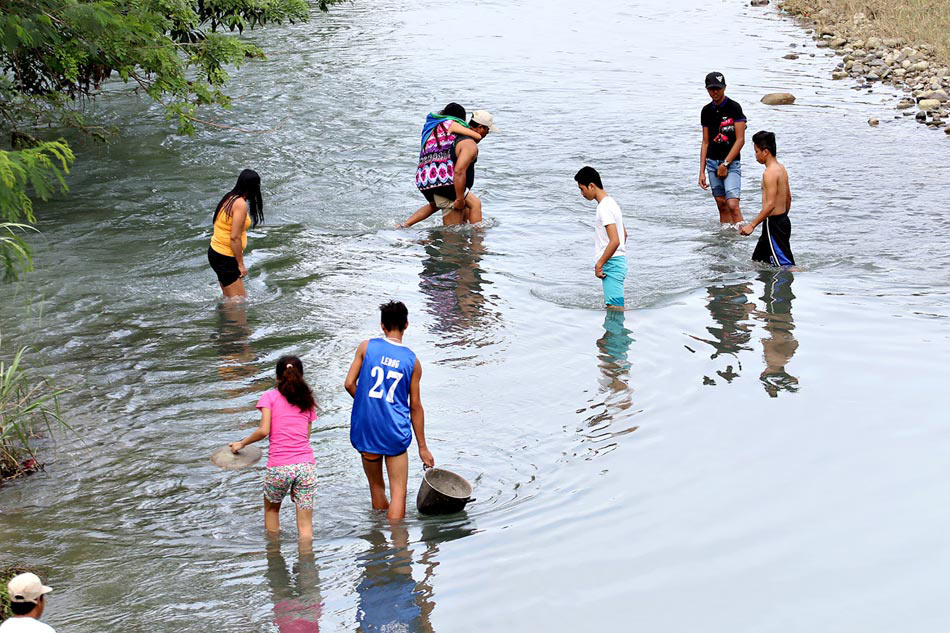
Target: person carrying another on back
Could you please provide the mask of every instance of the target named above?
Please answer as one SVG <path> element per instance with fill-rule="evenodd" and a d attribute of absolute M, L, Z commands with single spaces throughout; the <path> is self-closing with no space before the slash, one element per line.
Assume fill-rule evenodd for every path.
<path fill-rule="evenodd" d="M 788 216 L 791 204 L 790 186 L 786 169 L 776 158 L 776 142 L 774 133 L 766 131 L 759 131 L 753 137 L 756 160 L 766 166 L 762 178 L 762 209 L 754 220 L 740 229 L 741 235 L 751 235 L 757 225 L 762 224 L 763 228 L 752 256 L 752 260 L 776 266 L 794 266 L 795 262 L 790 245 L 791 225 Z"/>
<path fill-rule="evenodd" d="M 574 178 L 583 197 L 587 200 L 596 200 L 598 204 L 595 215 L 595 258 L 594 273 L 602 282 L 605 304 L 608 309 L 624 310 L 624 282 L 627 270 L 626 250 L 627 232 L 624 225 L 621 209 L 614 199 L 608 195 L 604 189 L 599 173 L 592 167 L 586 166 L 577 172 Z"/>
<path fill-rule="evenodd" d="M 360 454 L 362 466 L 370 487 L 372 507 L 377 510 L 386 510 L 389 521 L 401 520 L 405 517 L 408 474 L 408 450 L 415 432 L 419 456 L 426 466 L 434 466 L 434 459 L 426 444 L 424 414 L 420 392 L 422 369 L 418 358 L 402 341 L 408 322 L 408 312 L 404 303 L 392 301 L 380 306 L 382 337 L 365 340 L 359 345 L 345 380 L 345 389 L 353 398 L 350 426 L 350 442 Z M 387 501 L 383 469 L 384 459 L 389 481 L 390 497 Z"/>
<path fill-rule="evenodd" d="M 699 185 L 704 190 L 710 187 L 719 211 L 720 223 L 735 224 L 744 221 L 740 210 L 741 180 L 740 152 L 744 144 L 747 121 L 740 105 L 725 96 L 725 83 L 723 73 L 713 72 L 707 75 L 705 81 L 707 91 L 712 101 L 703 107 L 701 114 L 702 136 Z"/>
<path fill-rule="evenodd" d="M 213 234 L 208 251 L 209 264 L 216 274 L 225 298 L 246 297 L 246 291 L 242 280 L 247 274 L 247 269 L 244 263 L 243 252 L 247 245 L 247 229 L 263 221 L 263 206 L 260 186 L 261 180 L 257 172 L 246 168 L 241 172 L 233 189 L 224 195 L 217 205 L 212 218 Z"/>
<path fill-rule="evenodd" d="M 265 529 L 274 535 L 279 532 L 279 513 L 283 499 L 289 493 L 296 507 L 296 520 L 299 541 L 312 541 L 312 519 L 316 481 L 315 457 L 310 442 L 312 424 L 316 419 L 316 404 L 311 389 L 304 379 L 302 362 L 298 357 L 287 355 L 279 358 L 276 365 L 276 388 L 263 393 L 256 404 L 261 413 L 259 428 L 242 440 L 228 444 L 231 451 L 237 453 L 246 446 L 268 436 L 269 440 L 268 461 L 263 485 L 264 491 Z"/>
<path fill-rule="evenodd" d="M 0 633 L 55 633 L 53 627 L 39 621 L 45 609 L 46 603 L 46 594 L 52 591 L 51 587 L 43 585 L 39 577 L 32 573 L 22 573 L 15 576 L 9 581 L 7 586 L 12 616 L 0 624 Z"/>
<path fill-rule="evenodd" d="M 441 210 L 443 215 L 443 225 L 452 225 L 482 222 L 481 200 L 470 192 L 475 180 L 475 165 L 478 155 L 478 143 L 491 132 L 497 131 L 492 115 L 488 111 L 480 110 L 473 112 L 468 125 L 480 138 L 470 137 L 452 133 L 437 126 L 423 141 L 416 178 L 416 185 L 430 203 L 414 212 L 399 228 L 406 228 L 431 216 L 437 210 Z"/>

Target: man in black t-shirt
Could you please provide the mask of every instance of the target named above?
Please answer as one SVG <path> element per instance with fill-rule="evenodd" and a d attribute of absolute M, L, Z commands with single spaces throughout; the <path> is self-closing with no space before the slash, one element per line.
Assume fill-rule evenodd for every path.
<path fill-rule="evenodd" d="M 717 71 L 706 75 L 705 84 L 712 101 L 703 108 L 701 114 L 702 138 L 699 185 L 702 189 L 710 188 L 719 209 L 720 222 L 734 224 L 742 222 L 743 218 L 740 209 L 741 177 L 740 152 L 745 140 L 746 118 L 740 105 L 726 97 L 724 76 Z"/>

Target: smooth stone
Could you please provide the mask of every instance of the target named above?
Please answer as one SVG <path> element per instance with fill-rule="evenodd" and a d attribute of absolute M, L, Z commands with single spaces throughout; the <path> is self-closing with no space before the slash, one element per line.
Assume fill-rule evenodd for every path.
<path fill-rule="evenodd" d="M 880 78 L 880 76 L 873 72 L 866 75 L 866 79 L 869 81 L 878 81 Z"/>
<path fill-rule="evenodd" d="M 799 58 L 799 56 L 793 53 L 789 53 L 784 56 L 784 59 L 794 60 Z"/>
<path fill-rule="evenodd" d="M 924 92 L 919 95 L 922 100 L 935 100 L 941 103 L 948 102 L 948 94 L 943 90 L 938 89 Z"/>
<path fill-rule="evenodd" d="M 832 79 L 834 80 L 838 80 L 845 79 L 849 77 L 849 73 L 844 71 L 837 71 L 832 73 Z"/>
<path fill-rule="evenodd" d="M 819 40 L 816 44 L 817 49 L 818 48 L 828 48 L 830 45 L 828 41 L 824 40 Z"/>
<path fill-rule="evenodd" d="M 847 40 L 841 37 L 830 40 L 829 45 L 832 48 L 837 49 L 842 47 L 847 44 Z"/>
<path fill-rule="evenodd" d="M 922 122 L 926 121 L 927 116 L 925 112 L 917 112 L 915 116 L 916 120 Z"/>
<path fill-rule="evenodd" d="M 904 110 L 915 106 L 917 104 L 913 101 L 904 99 L 899 104 L 898 102 L 897 109 Z"/>
<path fill-rule="evenodd" d="M 754 7 L 759 7 L 766 6 L 769 4 L 769 0 L 751 0 L 750 5 Z"/>
<path fill-rule="evenodd" d="M 796 100 L 795 96 L 790 93 L 769 93 L 762 97 L 761 102 L 767 105 L 784 105 L 793 104 Z"/>
<path fill-rule="evenodd" d="M 941 102 L 936 99 L 923 99 L 918 102 L 918 107 L 921 111 L 926 112 L 937 109 L 940 107 Z"/>
<path fill-rule="evenodd" d="M 894 38 L 884 38 L 882 41 L 884 46 L 891 48 L 894 48 L 899 45 L 899 41 Z"/>
<path fill-rule="evenodd" d="M 868 124 L 873 127 L 879 125 L 879 120 L 873 117 L 868 120 Z"/>

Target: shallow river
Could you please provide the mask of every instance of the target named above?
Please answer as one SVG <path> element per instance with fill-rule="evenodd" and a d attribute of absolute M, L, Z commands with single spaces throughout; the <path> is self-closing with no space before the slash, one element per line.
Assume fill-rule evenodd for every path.
<path fill-rule="evenodd" d="M 159 109 L 131 95 L 99 102 L 97 117 L 122 129 L 109 147 L 82 146 L 68 199 L 40 205 L 42 236 L 31 286 L 1 288 L 4 348 L 30 343 L 35 364 L 73 390 L 63 400 L 77 435 L 41 445 L 46 471 L 0 489 L 0 536 L 5 557 L 47 567 L 55 590 L 45 619 L 62 631 L 299 631 L 302 619 L 326 631 L 622 631 L 945 631 L 950 613 L 945 589 L 950 560 L 949 460 L 950 240 L 948 139 L 896 114 L 892 92 L 859 92 L 828 77 L 835 61 L 773 8 L 753 9 L 743 2 L 489 1 L 438 6 L 385 0 L 347 4 L 308 23 L 254 33 L 270 58 L 239 73 L 229 123 L 264 134 L 202 130 L 194 139 L 172 135 Z M 477 500 L 463 516 L 422 520 L 412 508 L 404 526 L 392 531 L 373 515 L 358 459 L 348 443 L 349 402 L 341 383 L 357 343 L 377 332 L 378 303 L 398 297 L 411 309 L 407 340 L 424 364 L 423 394 L 430 446 L 437 460 L 474 480 Z M 719 227 L 712 199 L 696 185 L 704 75 L 713 68 L 726 74 L 729 95 L 744 106 L 751 131 L 772 129 L 792 181 L 796 273 L 759 270 L 748 261 L 755 241 Z M 301 355 L 323 411 L 312 436 L 320 474 L 314 554 L 298 553 L 290 509 L 280 543 L 264 537 L 258 470 L 227 472 L 212 467 L 207 455 L 255 426 L 255 398 L 271 385 L 274 360 L 284 352 Z M 426 113 L 452 100 L 492 111 L 501 131 L 482 142 L 476 193 L 483 196 L 487 221 L 481 230 L 392 229 L 422 201 L 413 184 L 419 130 Z M 243 167 L 256 168 L 264 178 L 266 223 L 250 232 L 248 304 L 223 308 L 205 255 L 213 206 Z M 604 315 L 591 268 L 593 206 L 580 198 L 571 176 L 585 162 L 596 166 L 624 211 L 630 232 L 626 314 Z M 760 170 L 749 147 L 743 153 L 744 213 L 750 219 L 758 209 Z M 787 90 L 799 96 L 795 107 L 771 108 L 758 103 L 762 93 Z M 422 468 L 412 448 L 410 494 L 414 498 Z"/>

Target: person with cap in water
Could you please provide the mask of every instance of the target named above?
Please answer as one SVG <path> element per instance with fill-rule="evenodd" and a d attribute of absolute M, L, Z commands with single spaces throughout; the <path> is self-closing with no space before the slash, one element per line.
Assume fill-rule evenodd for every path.
<path fill-rule="evenodd" d="M 475 165 L 478 155 L 478 143 L 490 133 L 499 131 L 493 121 L 493 116 L 487 110 L 477 110 L 471 114 L 468 127 L 479 135 L 480 139 L 459 135 L 452 140 L 450 148 L 451 171 L 446 184 L 428 191 L 432 198 L 432 202 L 416 211 L 404 222 L 396 226 L 406 228 L 431 216 L 437 209 L 443 212 L 443 225 L 453 225 L 482 222 L 481 199 L 470 193 L 475 179 Z"/>
<path fill-rule="evenodd" d="M 703 189 L 711 189 L 719 211 L 720 222 L 726 224 L 737 224 L 743 221 L 740 206 L 741 182 L 740 153 L 745 141 L 746 118 L 740 105 L 725 96 L 726 82 L 721 72 L 710 72 L 705 79 L 706 89 L 712 100 L 701 110 L 702 140 L 698 185 Z"/>
<path fill-rule="evenodd" d="M 21 573 L 10 580 L 8 584 L 8 593 L 13 616 L 0 624 L 0 633 L 56 633 L 52 627 L 39 621 L 44 611 L 46 604 L 45 595 L 52 591 L 51 587 L 43 585 L 39 577 L 32 573 Z"/>

